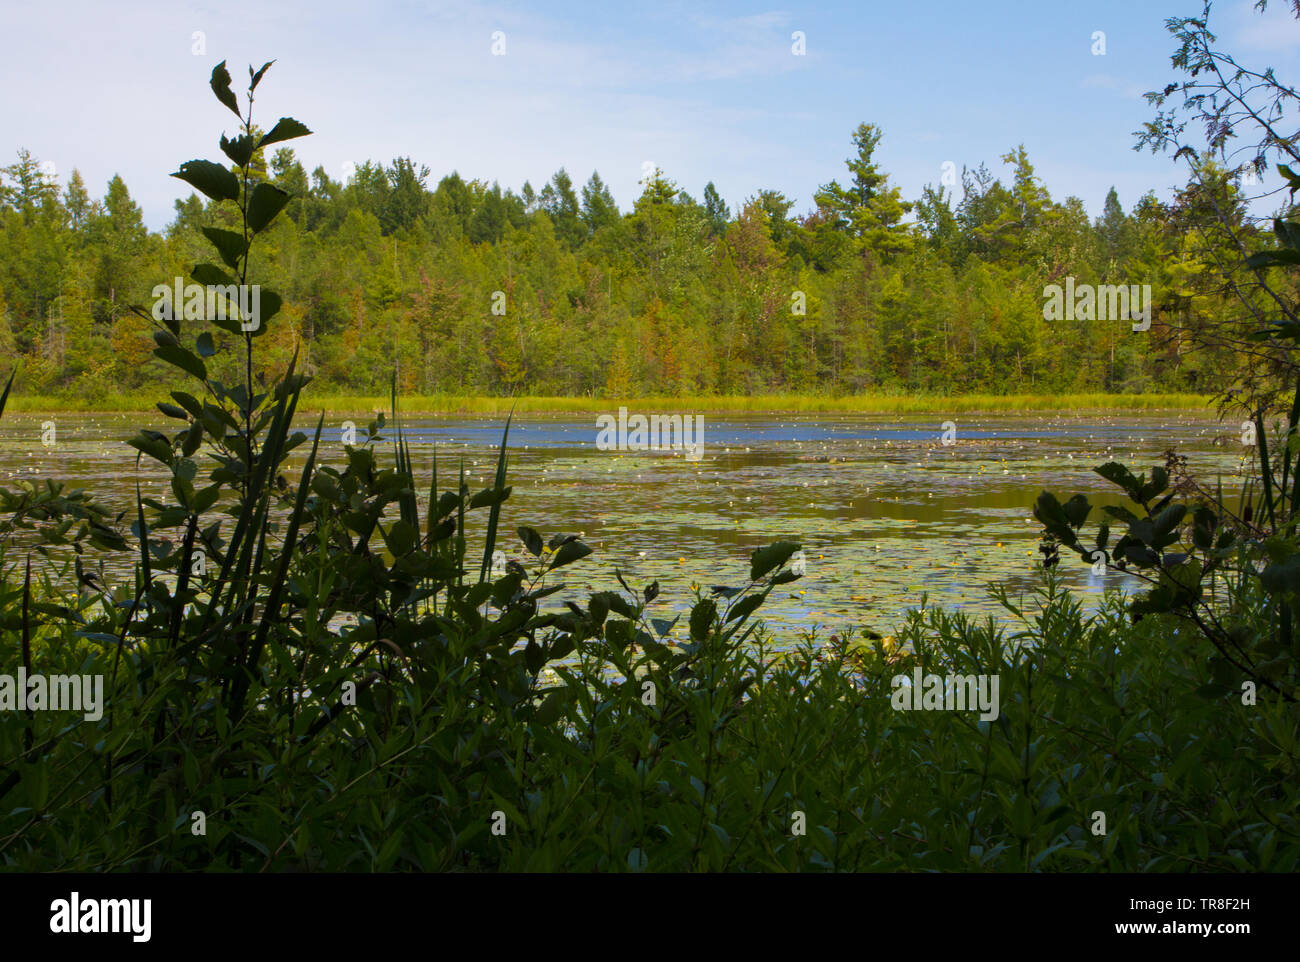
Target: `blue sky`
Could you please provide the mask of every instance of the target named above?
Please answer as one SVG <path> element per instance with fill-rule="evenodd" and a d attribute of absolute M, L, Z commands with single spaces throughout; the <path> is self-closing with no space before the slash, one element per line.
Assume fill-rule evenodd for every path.
<path fill-rule="evenodd" d="M 1112 184 L 1126 209 L 1148 188 L 1164 196 L 1185 178 L 1167 158 L 1133 151 L 1133 133 L 1152 113 L 1141 94 L 1174 80 L 1167 17 L 1200 14 L 1200 0 L 1023 0 L 827 3 L 494 3 L 331 0 L 201 3 L 61 0 L 6 10 L 9 43 L 0 66 L 0 163 L 9 163 L 20 146 L 53 165 L 61 180 L 76 166 L 98 197 L 114 172 L 123 175 L 152 229 L 164 226 L 185 186 L 167 175 L 189 158 L 219 159 L 218 134 L 234 132 L 234 118 L 205 87 L 212 65 L 226 58 L 239 90 L 249 63 L 277 60 L 259 91 L 254 119 L 269 127 L 281 114 L 297 117 L 316 133 L 293 144 L 309 171 L 319 164 L 338 179 L 349 164 L 408 155 L 431 168 L 430 185 L 452 170 L 518 190 L 527 178 L 537 189 L 562 165 L 579 185 L 598 169 L 624 210 L 633 202 L 647 160 L 698 199 L 710 179 L 732 207 L 761 188 L 781 189 L 805 212 L 818 185 L 844 176 L 852 131 L 863 120 L 883 127 L 878 159 L 910 200 L 940 178 L 943 163 L 986 165 L 1006 179 L 1000 156 L 1021 142 L 1053 197 L 1080 196 L 1094 216 Z M 1253 12 L 1250 0 L 1216 3 L 1213 21 L 1223 46 L 1253 66 L 1273 65 L 1284 81 L 1300 73 L 1300 27 L 1277 0 L 1265 18 Z M 505 56 L 492 55 L 494 30 L 505 34 Z M 804 32 L 806 55 L 792 54 L 793 32 Z M 1105 32 L 1105 55 L 1092 54 L 1094 31 Z M 194 55 L 195 31 L 202 31 L 205 53 Z"/>

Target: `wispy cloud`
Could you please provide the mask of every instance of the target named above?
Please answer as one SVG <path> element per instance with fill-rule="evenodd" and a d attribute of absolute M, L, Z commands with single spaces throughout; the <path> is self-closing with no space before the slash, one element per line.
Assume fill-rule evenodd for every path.
<path fill-rule="evenodd" d="M 1147 89 L 1141 85 L 1129 83 L 1109 74 L 1092 74 L 1083 78 L 1080 85 L 1087 89 L 1098 89 L 1114 91 L 1127 100 L 1136 100 L 1142 98 Z"/>
<path fill-rule="evenodd" d="M 754 76 L 786 73 L 807 65 L 810 55 L 816 56 L 815 48 L 796 56 L 794 49 L 794 34 L 798 27 L 794 17 L 785 11 L 771 11 L 746 16 L 722 17 L 697 13 L 690 15 L 689 22 L 695 26 L 694 36 L 682 39 L 691 48 L 672 54 L 670 74 L 681 81 L 731 80 Z"/>

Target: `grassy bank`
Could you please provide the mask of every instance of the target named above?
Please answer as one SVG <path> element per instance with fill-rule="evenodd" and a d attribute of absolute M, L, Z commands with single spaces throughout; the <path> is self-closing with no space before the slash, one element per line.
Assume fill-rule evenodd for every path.
<path fill-rule="evenodd" d="M 1210 396 L 1190 394 L 1049 394 L 920 396 L 881 394 L 845 396 L 790 395 L 616 398 L 562 397 L 497 397 L 437 395 L 403 396 L 403 410 L 413 414 L 447 414 L 477 416 L 503 416 L 513 410 L 520 414 L 607 413 L 623 405 L 634 411 L 664 411 L 726 415 L 761 413 L 872 415 L 1014 413 L 1041 411 L 1101 411 L 1123 413 L 1136 411 L 1209 409 Z M 90 403 L 83 399 L 42 396 L 15 396 L 9 401 L 11 412 L 139 412 L 155 410 L 157 392 L 132 394 L 119 394 Z M 303 411 L 335 413 L 368 413 L 388 408 L 388 396 L 315 393 L 308 388 L 303 394 Z"/>

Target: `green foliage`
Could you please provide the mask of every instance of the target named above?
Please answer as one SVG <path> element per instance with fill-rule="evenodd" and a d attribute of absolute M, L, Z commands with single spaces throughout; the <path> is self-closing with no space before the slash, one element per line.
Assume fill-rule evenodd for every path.
<path fill-rule="evenodd" d="M 126 308 L 198 262 L 211 261 L 240 281 L 250 237 L 258 239 L 260 278 L 280 298 L 279 321 L 262 329 L 264 363 L 282 373 L 296 345 L 314 390 L 383 395 L 395 369 L 404 394 L 586 397 L 780 394 L 1210 392 L 1243 371 L 1243 355 L 1224 342 L 1199 355 L 1180 353 L 1173 333 L 1186 314 L 1217 319 L 1233 302 L 1210 290 L 1188 294 L 1227 249 L 1188 232 L 1171 208 L 1152 203 L 1126 213 L 1114 195 L 1094 224 L 1076 198 L 1051 199 L 1021 147 L 1004 155 L 1008 184 L 983 167 L 964 172 L 960 190 L 927 187 L 918 201 L 904 200 L 878 164 L 879 129 L 866 123 L 854 132 L 847 184 L 833 181 L 817 194 L 815 209 L 801 216 L 782 192 L 766 188 L 730 208 L 710 183 L 698 204 L 659 171 L 630 210 L 621 213 L 598 172 L 579 190 L 563 168 L 528 196 L 452 173 L 431 186 L 428 169 L 406 157 L 360 164 L 346 184 L 307 170 L 288 144 L 308 130 L 284 117 L 263 133 L 242 115 L 240 129 L 219 139 L 224 160 L 188 160 L 174 175 L 194 189 L 162 236 L 148 234 L 124 182 L 114 179 L 102 204 L 92 203 L 75 171 L 62 198 L 27 153 L 6 170 L 7 200 L 0 203 L 0 348 L 26 359 L 15 392 L 108 401 L 110 385 L 136 391 L 165 386 L 169 368 L 153 356 L 149 323 Z M 1081 283 L 1151 284 L 1154 307 L 1151 332 L 1136 335 L 1122 322 L 1044 321 L 1044 287 L 1069 275 Z M 224 354 L 211 374 L 221 382 L 248 375 Z"/>
<path fill-rule="evenodd" d="M 546 561 L 544 557 L 443 605 L 414 638 L 395 628 L 379 641 L 322 631 L 310 601 L 299 617 L 301 647 L 275 648 L 256 689 L 261 710 L 232 718 L 209 677 L 128 642 L 114 687 L 113 720 L 77 724 L 10 712 L 0 719 L 0 755 L 6 763 L 0 859 L 14 869 L 551 871 L 991 871 L 1294 871 L 1300 859 L 1294 708 L 1279 700 L 1246 707 L 1235 697 L 1197 695 L 1211 675 L 1196 651 L 1159 617 L 1131 627 L 1116 600 L 1091 619 L 1049 579 L 1033 606 L 1003 600 L 1022 622 L 1008 631 L 935 610 L 916 612 L 897 639 L 808 639 L 797 651 L 775 658 L 748 619 L 728 617 L 750 594 L 698 601 L 689 640 L 674 639 L 672 623 L 651 616 L 656 596 L 627 587 L 547 615 L 553 638 L 509 649 L 497 634 L 521 599 L 538 598 Z M 968 712 L 896 711 L 889 700 L 894 677 L 916 670 L 998 675 L 1001 713 L 987 722 Z M 106 670 L 118 639 L 98 620 L 78 638 L 51 618 L 33 633 L 33 664 L 45 672 Z M 342 678 L 359 678 L 355 706 L 336 696 Z M 191 834 L 195 811 L 205 813 L 207 835 Z M 16 644 L 17 625 L 5 625 L 5 646 Z M 1098 811 L 1106 817 L 1106 834 L 1093 834 Z M 8 582 L 7 606 L 25 590 Z M 345 577 L 318 570 L 315 584 Z M 52 580 L 38 590 L 59 597 Z"/>

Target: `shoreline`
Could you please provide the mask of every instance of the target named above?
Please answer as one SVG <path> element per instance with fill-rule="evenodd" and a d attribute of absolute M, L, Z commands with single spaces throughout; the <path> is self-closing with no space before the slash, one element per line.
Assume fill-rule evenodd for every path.
<path fill-rule="evenodd" d="M 1095 394 L 964 394 L 947 396 L 899 395 L 819 396 L 789 395 L 611 398 L 524 396 L 516 398 L 483 396 L 413 395 L 398 398 L 399 414 L 414 415 L 503 416 L 513 411 L 517 414 L 596 414 L 616 412 L 621 405 L 634 412 L 665 412 L 722 415 L 769 414 L 808 414 L 881 415 L 1061 412 L 1213 411 L 1210 395 L 1178 394 Z M 95 402 L 30 395 L 9 396 L 7 408 L 12 413 L 116 414 L 156 412 L 156 401 L 167 399 L 163 388 L 156 394 L 130 394 Z M 300 412 L 351 413 L 370 415 L 377 411 L 388 412 L 390 401 L 388 395 L 323 394 L 313 397 L 305 393 L 299 406 Z"/>

